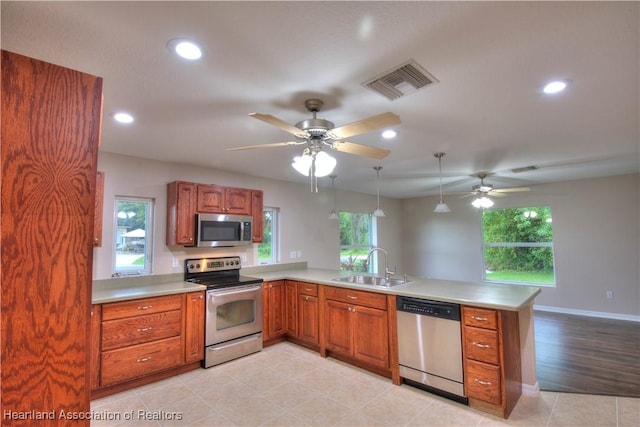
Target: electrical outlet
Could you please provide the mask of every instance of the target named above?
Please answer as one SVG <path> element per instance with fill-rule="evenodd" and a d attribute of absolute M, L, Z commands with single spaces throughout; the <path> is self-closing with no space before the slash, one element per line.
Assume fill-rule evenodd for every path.
<path fill-rule="evenodd" d="M 612 300 L 614 297 L 613 291 L 609 290 L 607 292 L 606 290 L 606 295 L 607 299 Z"/>
<path fill-rule="evenodd" d="M 298 250 L 296 256 L 297 258 L 301 258 L 302 257 L 301 252 L 302 251 Z"/>
<path fill-rule="evenodd" d="M 296 257 L 297 252 L 295 251 L 291 251 L 290 254 L 289 258 L 293 259 L 297 258 Z"/>
<path fill-rule="evenodd" d="M 247 255 L 246 253 L 242 253 L 241 256 L 241 260 L 243 263 L 247 261 Z"/>
<path fill-rule="evenodd" d="M 172 268 L 177 268 L 179 266 L 179 262 L 177 257 L 172 257 Z"/>

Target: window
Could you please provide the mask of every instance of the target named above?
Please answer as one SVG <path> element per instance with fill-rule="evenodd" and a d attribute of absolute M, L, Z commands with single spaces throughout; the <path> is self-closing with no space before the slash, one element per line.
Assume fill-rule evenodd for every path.
<path fill-rule="evenodd" d="M 373 246 L 372 219 L 372 214 L 366 213 L 339 212 L 340 230 L 340 269 L 349 271 L 364 272 L 372 271 L 372 266 L 368 265 L 366 260 L 368 252 Z"/>
<path fill-rule="evenodd" d="M 555 285 L 552 219 L 551 210 L 549 206 L 485 210 L 482 217 L 482 224 L 484 240 L 483 248 L 484 268 L 484 279 L 488 281 L 550 285 Z"/>
<path fill-rule="evenodd" d="M 115 202 L 115 261 L 114 276 L 133 274 L 151 274 L 152 258 L 153 210 L 154 204 L 153 199 L 125 197 L 117 196 Z"/>
<path fill-rule="evenodd" d="M 263 210 L 263 242 L 258 244 L 258 264 L 270 264 L 277 263 L 279 259 L 279 246 L 278 223 L 278 216 L 279 212 L 278 208 L 264 207 Z"/>

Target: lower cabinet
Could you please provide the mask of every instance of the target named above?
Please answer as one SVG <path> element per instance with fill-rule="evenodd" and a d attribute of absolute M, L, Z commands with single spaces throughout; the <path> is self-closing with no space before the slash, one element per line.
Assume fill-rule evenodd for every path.
<path fill-rule="evenodd" d="M 196 364 L 204 357 L 204 291 L 138 299 L 92 306 L 92 320 L 91 329 L 93 346 L 91 354 L 92 374 L 91 379 L 92 391 L 98 391 L 116 386 L 120 386 L 116 391 L 124 390 L 129 381 L 132 387 L 138 385 L 151 375 Z"/>
<path fill-rule="evenodd" d="M 368 366 L 387 370 L 391 369 L 390 357 L 391 353 L 389 331 L 391 326 L 389 320 L 387 298 L 394 298 L 383 294 L 327 286 L 323 286 L 323 341 L 321 345 L 321 351 L 327 352 L 348 357 L 354 361 Z"/>
<path fill-rule="evenodd" d="M 462 331 L 464 362 L 465 390 L 471 407 L 503 417 L 507 418 L 521 395 L 521 363 L 518 312 L 462 306 Z"/>
<path fill-rule="evenodd" d="M 319 345 L 319 312 L 318 285 L 305 282 L 297 282 L 297 325 L 298 339 L 304 344 L 312 348 L 317 349 Z"/>
<path fill-rule="evenodd" d="M 269 345 L 281 341 L 285 338 L 287 331 L 286 289 L 284 280 L 278 280 L 276 281 L 267 281 L 263 283 L 263 341 L 264 345 Z"/>

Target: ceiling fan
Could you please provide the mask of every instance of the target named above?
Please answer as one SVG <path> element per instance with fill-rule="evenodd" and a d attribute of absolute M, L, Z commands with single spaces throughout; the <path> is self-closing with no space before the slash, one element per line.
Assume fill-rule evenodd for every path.
<path fill-rule="evenodd" d="M 369 132 L 377 129 L 400 124 L 400 118 L 396 114 L 389 112 L 384 113 L 338 127 L 332 122 L 324 119 L 318 119 L 317 114 L 324 103 L 321 99 L 309 99 L 305 101 L 305 108 L 312 113 L 313 117 L 291 125 L 272 115 L 260 113 L 250 113 L 249 116 L 275 126 L 296 137 L 295 141 L 261 144 L 226 149 L 229 151 L 262 148 L 287 146 L 307 144 L 310 151 L 319 151 L 324 146 L 337 151 L 378 159 L 382 159 L 389 154 L 390 150 L 373 147 L 343 140 L 347 138 Z"/>
<path fill-rule="evenodd" d="M 480 183 L 473 186 L 472 191 L 461 197 L 465 197 L 476 196 L 472 203 L 473 206 L 479 208 L 487 208 L 493 206 L 493 201 L 488 197 L 503 197 L 507 195 L 506 193 L 513 192 L 531 191 L 529 187 L 514 187 L 497 189 L 491 184 L 485 184 L 484 179 L 494 174 L 487 172 L 481 172 L 471 175 L 473 177 L 480 178 Z"/>

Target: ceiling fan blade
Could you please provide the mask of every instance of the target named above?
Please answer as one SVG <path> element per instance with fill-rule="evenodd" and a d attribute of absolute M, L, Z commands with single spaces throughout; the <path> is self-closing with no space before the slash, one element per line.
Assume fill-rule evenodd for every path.
<path fill-rule="evenodd" d="M 494 189 L 491 191 L 501 193 L 515 192 L 519 192 L 530 191 L 530 187 L 513 187 L 509 188 L 504 188 Z"/>
<path fill-rule="evenodd" d="M 390 112 L 387 112 L 335 128 L 328 131 L 327 134 L 331 139 L 338 140 L 365 133 L 381 128 L 400 124 L 400 119 L 398 115 Z"/>
<path fill-rule="evenodd" d="M 367 157 L 377 159 L 381 159 L 386 157 L 390 152 L 390 150 L 383 149 L 366 145 L 345 141 L 341 141 L 330 144 L 332 148 L 338 151 Z"/>
<path fill-rule="evenodd" d="M 269 114 L 255 113 L 251 113 L 248 115 L 269 124 L 277 127 L 284 131 L 294 135 L 295 136 L 302 139 L 306 139 L 310 136 L 309 133 L 285 122 L 278 118 Z"/>
<path fill-rule="evenodd" d="M 283 142 L 263 144 L 254 145 L 231 148 L 227 148 L 226 151 L 234 151 L 250 149 L 261 148 L 279 147 L 283 146 L 298 145 L 306 143 L 304 142 L 298 142 L 293 141 L 289 142 Z"/>
<path fill-rule="evenodd" d="M 496 190 L 492 190 L 487 193 L 486 192 L 486 196 L 491 197 L 504 197 L 508 195 Z"/>

